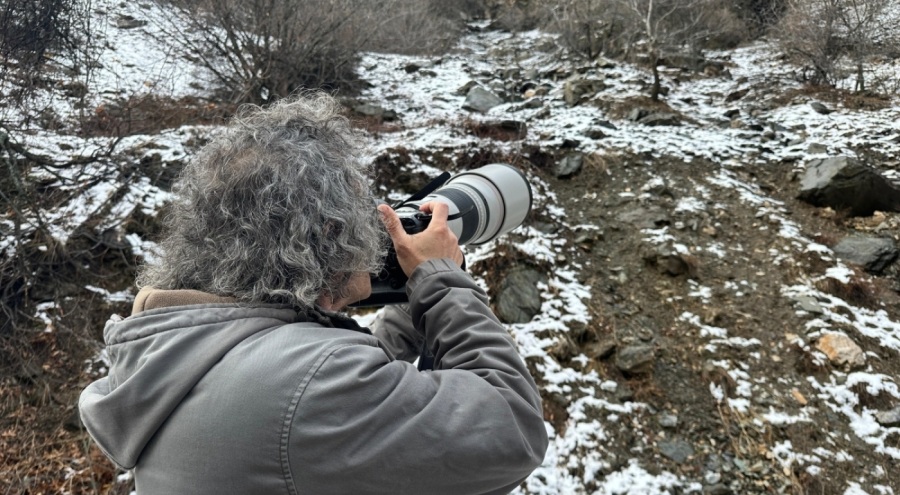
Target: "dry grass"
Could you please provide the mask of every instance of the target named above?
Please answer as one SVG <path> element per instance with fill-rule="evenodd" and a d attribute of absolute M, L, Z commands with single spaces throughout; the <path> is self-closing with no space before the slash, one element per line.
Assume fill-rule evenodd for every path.
<path fill-rule="evenodd" d="M 850 278 L 848 282 L 844 283 L 834 278 L 827 277 L 815 283 L 816 288 L 821 291 L 830 294 L 843 300 L 852 305 L 872 309 L 877 309 L 881 307 L 882 295 L 882 289 L 857 269 L 853 269 L 854 273 Z"/>
<path fill-rule="evenodd" d="M 83 386 L 92 379 L 84 363 L 94 357 L 97 348 L 90 343 L 96 329 L 102 328 L 102 322 L 113 308 L 99 304 L 85 304 L 86 298 L 81 297 L 77 304 L 73 301 L 65 304 L 57 311 L 50 332 L 35 324 L 28 328 L 21 324 L 16 332 L 4 335 L 0 341 L 0 354 L 6 364 L 2 370 L 4 378 L 0 382 L 0 486 L 7 488 L 3 493 L 22 493 L 123 494 L 131 492 L 130 484 L 117 482 L 117 468 L 92 444 L 77 418 L 77 400 Z"/>
<path fill-rule="evenodd" d="M 467 133 L 483 139 L 489 139 L 499 141 L 514 141 L 524 139 L 527 134 L 527 125 L 523 122 L 512 120 L 504 120 L 493 122 L 481 122 L 470 119 L 466 119 L 462 125 Z"/>
<path fill-rule="evenodd" d="M 875 111 L 889 108 L 892 104 L 890 96 L 867 92 L 859 93 L 847 90 L 839 89 L 830 86 L 809 84 L 798 88 L 787 89 L 771 100 L 776 106 L 785 106 L 813 99 L 836 106 L 840 105 L 852 110 L 860 110 Z"/>
<path fill-rule="evenodd" d="M 237 106 L 225 103 L 211 103 L 191 97 L 174 98 L 152 95 L 141 95 L 102 104 L 93 109 L 82 121 L 80 132 L 83 136 L 125 136 L 139 134 L 149 134 L 186 125 L 204 125 L 223 124 L 236 110 Z"/>

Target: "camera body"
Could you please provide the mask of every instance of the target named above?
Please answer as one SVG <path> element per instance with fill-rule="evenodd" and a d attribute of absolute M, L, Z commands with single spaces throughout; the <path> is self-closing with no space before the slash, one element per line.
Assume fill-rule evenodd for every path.
<path fill-rule="evenodd" d="M 521 225 L 530 211 L 533 198 L 530 185 L 522 171 L 505 164 L 491 164 L 472 170 L 463 172 L 451 178 L 446 172 L 408 199 L 392 206 L 397 213 L 405 232 L 411 236 L 426 230 L 431 220 L 430 214 L 419 211 L 420 205 L 432 201 L 443 202 L 449 206 L 448 226 L 456 236 L 460 245 L 471 244 L 476 245 L 488 242 Z M 371 275 L 372 296 L 351 306 L 358 307 L 407 303 L 406 285 L 408 278 L 401 268 L 392 244 L 390 244 L 381 272 Z"/>

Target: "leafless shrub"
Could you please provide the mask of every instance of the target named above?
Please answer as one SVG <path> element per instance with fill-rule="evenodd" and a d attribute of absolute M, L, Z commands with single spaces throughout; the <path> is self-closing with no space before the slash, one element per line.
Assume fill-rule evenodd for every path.
<path fill-rule="evenodd" d="M 152 134 L 161 130 L 176 128 L 185 125 L 210 125 L 221 124 L 236 111 L 236 105 L 226 103 L 220 104 L 205 101 L 192 97 L 175 98 L 151 94 L 141 94 L 104 102 L 94 108 L 81 119 L 79 132 L 82 136 L 89 137 L 101 136 L 114 137 L 128 136 L 138 134 Z"/>
<path fill-rule="evenodd" d="M 34 90 L 46 82 L 41 75 L 41 69 L 50 57 L 62 54 L 74 62 L 73 70 L 77 72 L 84 70 L 81 65 L 85 60 L 84 45 L 89 41 L 90 25 L 90 1 L 68 0 L 0 0 L 0 67 L 0 81 L 11 81 L 16 89 L 9 93 L 14 103 L 21 104 L 28 99 Z"/>
<path fill-rule="evenodd" d="M 736 16 L 744 22 L 744 26 L 749 30 L 748 34 L 751 38 L 765 33 L 768 29 L 779 21 L 785 12 L 787 0 L 735 0 L 730 3 L 729 8 Z"/>
<path fill-rule="evenodd" d="M 659 68 L 664 60 L 686 56 L 699 58 L 699 53 L 714 35 L 723 33 L 727 28 L 737 34 L 743 30 L 742 25 L 721 0 L 562 0 L 553 11 L 555 29 L 560 32 L 563 40 L 573 51 L 591 59 L 601 55 L 642 61 L 651 68 L 653 79 L 650 96 L 654 101 L 659 99 L 661 88 Z"/>
<path fill-rule="evenodd" d="M 707 13 L 701 17 L 702 26 L 700 30 L 704 35 L 703 39 L 697 40 L 705 49 L 725 49 L 734 48 L 753 38 L 755 33 L 759 32 L 753 19 L 744 17 L 744 13 L 739 10 L 739 5 L 727 0 L 720 0 L 709 4 Z"/>
<path fill-rule="evenodd" d="M 434 14 L 447 19 L 456 20 L 462 19 L 467 20 L 485 17 L 487 10 L 487 4 L 486 0 L 431 0 L 429 6 Z"/>
<path fill-rule="evenodd" d="M 900 46 L 900 35 L 896 33 L 897 14 L 891 10 L 892 0 L 787 0 L 787 9 L 785 15 L 774 32 L 782 48 L 789 57 L 804 69 L 803 79 L 812 84 L 834 86 L 844 75 L 841 69 L 841 62 L 846 59 L 852 64 L 855 75 L 855 90 L 861 92 L 866 90 L 865 67 L 870 57 L 883 53 L 896 52 Z"/>
<path fill-rule="evenodd" d="M 553 28 L 559 32 L 564 43 L 572 50 L 588 59 L 594 59 L 599 56 L 619 57 L 626 53 L 633 42 L 636 33 L 630 29 L 630 19 L 623 3 L 617 0 L 562 0 L 553 11 Z"/>
<path fill-rule="evenodd" d="M 855 271 L 846 283 L 830 277 L 824 278 L 816 283 L 816 288 L 824 292 L 835 296 L 853 305 L 864 307 L 870 309 L 877 309 L 881 307 L 881 289 L 868 278 L 857 271 Z"/>
<path fill-rule="evenodd" d="M 677 53 L 698 54 L 703 45 L 702 41 L 711 35 L 710 29 L 714 28 L 713 24 L 706 19 L 718 4 L 716 0 L 620 0 L 629 14 L 630 23 L 637 31 L 640 41 L 639 47 L 651 69 L 653 80 L 651 88 L 651 99 L 655 101 L 659 99 L 661 84 L 659 69 L 660 62 L 663 57 Z"/>
<path fill-rule="evenodd" d="M 453 9 L 433 9 L 439 0 L 389 0 L 385 2 L 370 2 L 362 0 L 330 0 L 326 2 L 296 2 L 288 0 L 159 0 L 170 4 L 172 14 L 161 27 L 169 40 L 177 44 L 189 56 L 198 61 L 215 76 L 232 102 L 266 103 L 288 95 L 302 88 L 353 89 L 357 84 L 356 68 L 362 51 L 367 50 L 407 53 L 432 53 L 446 49 L 459 36 L 461 19 L 452 19 L 435 12 L 453 13 Z"/>
<path fill-rule="evenodd" d="M 361 48 L 366 50 L 414 55 L 441 53 L 450 48 L 457 40 L 462 30 L 463 20 L 468 18 L 467 7 L 461 2 L 451 2 L 445 3 L 440 0 L 396 0 L 380 4 L 369 2 L 364 4 L 368 12 L 362 12 L 362 18 L 375 20 L 378 26 Z M 383 8 L 390 8 L 391 12 L 382 12 Z"/>
<path fill-rule="evenodd" d="M 550 18 L 551 10 L 556 2 L 550 2 L 539 0 L 487 0 L 487 15 L 492 21 L 493 27 L 510 31 L 521 31 L 544 27 Z"/>

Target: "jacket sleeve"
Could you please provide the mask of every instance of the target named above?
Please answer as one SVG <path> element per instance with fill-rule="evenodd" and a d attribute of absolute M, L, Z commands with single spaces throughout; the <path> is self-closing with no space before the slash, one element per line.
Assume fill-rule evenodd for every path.
<path fill-rule="evenodd" d="M 390 305 L 384 308 L 378 316 L 372 326 L 373 335 L 381 342 L 382 347 L 388 351 L 394 357 L 403 361 L 412 362 L 419 357 L 425 340 L 424 333 L 416 329 L 413 325 L 408 305 Z"/>
<path fill-rule="evenodd" d="M 295 404 L 288 443 L 289 477 L 298 491 L 309 493 L 372 493 L 497 494 L 510 492 L 542 462 L 548 441 L 538 391 L 507 332 L 490 311 L 485 294 L 468 275 L 448 260 L 430 260 L 415 270 L 409 284 L 411 318 L 416 328 L 425 333 L 425 341 L 435 355 L 435 371 L 419 372 L 408 362 L 394 360 L 377 346 L 345 343 L 333 346 L 317 363 Z"/>

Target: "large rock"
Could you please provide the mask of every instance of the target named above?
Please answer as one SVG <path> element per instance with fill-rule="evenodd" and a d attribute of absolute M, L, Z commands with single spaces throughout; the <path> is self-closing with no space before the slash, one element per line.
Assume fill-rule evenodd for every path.
<path fill-rule="evenodd" d="M 563 179 L 571 177 L 581 171 L 583 164 L 583 154 L 575 152 L 577 153 L 571 153 L 563 157 L 555 166 L 554 173 L 557 178 Z"/>
<path fill-rule="evenodd" d="M 875 419 L 883 426 L 887 427 L 900 426 L 900 406 L 898 406 L 893 409 L 888 411 L 880 411 L 875 414 Z"/>
<path fill-rule="evenodd" d="M 477 123 L 472 126 L 472 130 L 476 136 L 504 141 L 509 141 L 525 139 L 527 135 L 527 123 L 515 120 L 502 120 L 500 121 L 490 121 Z"/>
<path fill-rule="evenodd" d="M 645 108 L 636 107 L 629 112 L 627 119 L 640 124 L 651 126 L 676 126 L 680 125 L 680 119 L 676 114 L 669 112 L 653 112 Z"/>
<path fill-rule="evenodd" d="M 602 80 L 594 78 L 579 76 L 575 76 L 564 82 L 564 100 L 568 106 L 574 106 L 578 104 L 583 97 L 590 97 L 606 88 L 606 84 Z"/>
<path fill-rule="evenodd" d="M 658 446 L 660 453 L 664 456 L 679 464 L 683 464 L 693 456 L 695 452 L 691 444 L 681 439 L 676 439 L 672 440 L 663 440 L 659 441 Z"/>
<path fill-rule="evenodd" d="M 656 205 L 651 205 L 647 206 L 640 206 L 632 210 L 626 211 L 617 215 L 616 219 L 621 222 L 631 224 L 640 229 L 654 229 L 671 222 L 667 213 L 663 208 Z"/>
<path fill-rule="evenodd" d="M 875 274 L 879 274 L 897 259 L 899 253 L 893 239 L 885 237 L 852 236 L 843 239 L 832 249 L 838 257 L 846 261 L 860 265 L 867 271 Z"/>
<path fill-rule="evenodd" d="M 128 15 L 120 15 L 116 18 L 115 23 L 116 27 L 122 29 L 132 29 L 145 26 L 148 24 L 148 21 L 140 19 L 137 19 L 132 16 Z"/>
<path fill-rule="evenodd" d="M 865 365 L 865 355 L 861 348 L 851 339 L 846 335 L 839 333 L 828 333 L 821 337 L 816 344 L 816 348 L 825 354 L 833 365 L 849 369 L 860 368 Z"/>
<path fill-rule="evenodd" d="M 465 101 L 463 105 L 463 109 L 485 113 L 495 107 L 504 103 L 503 99 L 491 92 L 479 86 L 474 86 L 469 90 Z"/>
<path fill-rule="evenodd" d="M 655 351 L 652 346 L 642 345 L 632 345 L 623 348 L 618 351 L 616 357 L 616 365 L 618 369 L 624 372 L 634 374 L 647 372 L 652 368 L 655 361 Z"/>
<path fill-rule="evenodd" d="M 659 112 L 657 113 L 652 113 L 644 117 L 640 118 L 637 122 L 644 125 L 651 126 L 680 126 L 680 119 L 675 113 Z"/>
<path fill-rule="evenodd" d="M 357 105 L 353 107 L 354 112 L 369 117 L 379 118 L 385 121 L 393 121 L 397 119 L 398 115 L 395 111 L 370 103 L 362 103 L 364 104 Z"/>
<path fill-rule="evenodd" d="M 498 292 L 496 307 L 498 318 L 507 323 L 526 323 L 531 321 L 534 316 L 540 312 L 542 303 L 541 295 L 537 285 L 542 282 L 546 284 L 546 276 L 530 268 L 516 268 L 511 271 L 503 281 Z"/>
<path fill-rule="evenodd" d="M 900 211 L 900 190 L 873 169 L 860 163 L 854 157 L 842 156 L 811 161 L 802 179 L 798 198 L 816 206 L 827 206 L 840 211 L 848 211 L 851 216 L 870 216 L 876 211 Z"/>

